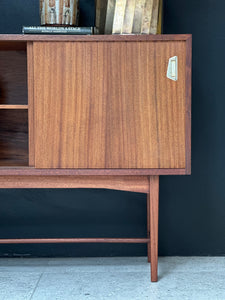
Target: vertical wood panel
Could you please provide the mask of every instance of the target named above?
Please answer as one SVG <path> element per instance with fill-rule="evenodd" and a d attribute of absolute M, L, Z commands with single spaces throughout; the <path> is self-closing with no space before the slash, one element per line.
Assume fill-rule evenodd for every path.
<path fill-rule="evenodd" d="M 33 43 L 28 41 L 27 46 L 27 71 L 28 77 L 27 75 L 28 85 L 28 115 L 29 133 L 28 131 L 29 137 L 29 166 L 34 166 L 35 162 L 35 157 L 34 159 L 35 154 L 35 150 L 34 143 L 35 142 L 34 135 L 34 77 L 34 73 L 33 66 L 34 68 L 33 57 Z"/>
<path fill-rule="evenodd" d="M 158 146 L 159 156 L 158 167 L 163 168 L 167 165 L 168 168 L 174 168 L 185 167 L 185 88 L 185 43 L 176 42 L 174 43 L 155 43 L 155 59 L 154 57 L 155 65 L 156 83 L 155 85 L 156 95 L 155 99 L 156 103 L 157 124 Z M 169 60 L 169 58 L 174 56 L 178 56 L 178 81 L 173 81 L 162 75 L 166 74 Z"/>
<path fill-rule="evenodd" d="M 36 128 L 35 147 L 35 166 L 42 168 L 185 168 L 185 134 L 184 130 L 185 124 L 185 42 L 138 42 L 134 43 L 114 42 L 103 43 L 99 42 L 73 43 L 37 43 L 34 46 L 35 106 L 35 124 Z M 168 58 L 175 55 L 179 55 L 179 79 L 176 83 L 166 78 Z"/>

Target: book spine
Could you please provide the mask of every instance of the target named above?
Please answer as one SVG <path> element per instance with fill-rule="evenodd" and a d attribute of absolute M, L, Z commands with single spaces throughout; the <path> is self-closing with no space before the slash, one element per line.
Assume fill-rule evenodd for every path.
<path fill-rule="evenodd" d="M 116 3 L 115 9 L 115 13 L 114 17 L 112 33 L 115 34 L 121 34 L 122 32 L 123 23 L 124 19 L 126 4 L 127 0 L 117 0 Z"/>
<path fill-rule="evenodd" d="M 108 0 L 107 9 L 106 17 L 105 30 L 105 34 L 112 34 L 112 30 L 114 17 L 115 10 L 116 0 Z"/>
<path fill-rule="evenodd" d="M 125 11 L 125 14 L 123 24 L 122 33 L 126 34 L 130 34 L 132 33 L 132 29 L 133 25 L 134 17 L 135 8 L 136 0 L 127 0 Z"/>
<path fill-rule="evenodd" d="M 107 0 L 96 0 L 96 20 L 95 25 L 99 33 L 100 34 L 104 34 L 106 18 L 107 6 Z"/>
<path fill-rule="evenodd" d="M 134 15 L 134 19 L 133 24 L 132 33 L 139 34 L 141 33 L 142 22 L 143 12 L 144 14 L 144 9 L 146 1 L 150 1 L 148 0 L 136 0 L 136 5 Z"/>
<path fill-rule="evenodd" d="M 159 0 L 154 0 L 153 3 L 152 19 L 151 21 L 150 34 L 157 34 L 158 17 L 159 15 Z"/>
<path fill-rule="evenodd" d="M 163 0 L 159 0 L 159 12 L 158 21 L 157 30 L 157 34 L 162 34 L 163 26 L 163 22 L 162 18 L 163 14 Z"/>
<path fill-rule="evenodd" d="M 146 1 L 145 5 L 144 10 L 142 21 L 141 33 L 144 34 L 150 34 L 151 23 L 152 19 L 153 5 L 153 0 L 148 0 L 150 1 Z"/>
<path fill-rule="evenodd" d="M 63 28 L 57 27 L 28 27 L 24 26 L 22 31 L 24 35 L 25 34 L 51 34 L 56 35 L 54 34 L 59 34 L 64 35 L 62 34 L 69 35 L 92 35 L 93 33 L 93 27 L 78 27 L 74 28 L 68 27 L 61 27 Z"/>

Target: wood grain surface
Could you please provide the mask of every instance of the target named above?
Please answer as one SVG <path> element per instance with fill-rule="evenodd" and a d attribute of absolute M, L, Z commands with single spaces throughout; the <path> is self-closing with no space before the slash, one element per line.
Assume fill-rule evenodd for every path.
<path fill-rule="evenodd" d="M 185 167 L 185 42 L 153 43 L 84 43 L 34 43 L 34 79 L 36 83 L 34 92 L 35 102 L 35 167 L 40 168 L 175 168 L 181 169 Z M 169 80 L 166 76 L 167 66 L 169 58 L 175 55 L 179 56 L 179 78 L 177 82 Z"/>
<path fill-rule="evenodd" d="M 24 110 L 28 109 L 28 105 L 23 104 L 21 105 L 6 105 L 0 104 L 0 109 L 10 109 L 8 110 L 12 109 L 10 110 L 16 109 L 20 109 Z"/>
<path fill-rule="evenodd" d="M 125 191 L 129 191 L 143 193 L 148 193 L 149 189 L 149 182 L 147 176 L 0 176 L 0 182 L 1 188 L 100 188 L 118 190 Z"/>
<path fill-rule="evenodd" d="M 31 239 L 0 239 L 0 244 L 34 244 L 36 243 L 41 244 L 45 243 L 43 244 L 49 243 L 47 244 L 58 243 L 148 243 L 149 239 L 145 238 L 38 238 L 33 238 L 35 239 L 29 238 Z"/>
<path fill-rule="evenodd" d="M 28 166 L 28 118 L 26 110 L 9 110 L 5 109 L 0 111 L 0 166 Z"/>
<path fill-rule="evenodd" d="M 154 56 L 156 78 L 154 88 L 155 86 L 155 104 L 156 116 L 158 115 L 157 123 L 156 128 L 157 126 L 158 162 L 158 166 L 162 168 L 164 167 L 179 168 L 185 167 L 185 104 L 186 100 L 185 95 L 186 87 L 185 78 L 186 66 L 185 47 L 185 43 L 173 42 L 175 43 L 155 43 L 155 58 Z M 178 58 L 178 81 L 173 81 L 163 76 L 167 69 L 169 58 L 176 55 Z"/>
<path fill-rule="evenodd" d="M 95 41 L 104 42 L 123 42 L 127 41 L 132 42 L 160 41 L 184 41 L 190 38 L 192 36 L 189 34 L 179 34 L 145 35 L 32 35 L 10 34 L 0 34 L 0 49 L 4 49 L 5 46 L 7 50 L 18 49 L 22 49 L 20 48 L 26 49 L 26 43 L 24 42 L 32 41 L 67 42 L 65 41 L 72 42 L 91 42 Z"/>
<path fill-rule="evenodd" d="M 9 167 L 5 166 L 6 167 L 0 167 L 0 176 L 58 176 L 87 176 L 91 175 L 102 176 L 100 175 L 109 176 L 136 176 L 143 175 L 141 176 L 152 175 L 186 175 L 186 169 L 40 169 L 32 167 L 19 167 L 13 166 Z"/>
<path fill-rule="evenodd" d="M 26 72 L 27 64 L 26 53 L 24 50 L 16 51 L 8 51 L 4 50 L 4 51 L 0 50 L 0 104 L 5 105 L 11 104 L 12 105 L 19 105 L 28 103 L 27 89 L 27 70 Z"/>
<path fill-rule="evenodd" d="M 28 109 L 29 138 L 29 166 L 34 166 L 35 162 L 34 160 L 35 154 L 34 132 L 35 128 L 34 119 L 34 74 L 33 50 L 33 43 L 28 41 L 27 46 L 27 71 L 28 91 L 28 104 L 29 110 Z"/>

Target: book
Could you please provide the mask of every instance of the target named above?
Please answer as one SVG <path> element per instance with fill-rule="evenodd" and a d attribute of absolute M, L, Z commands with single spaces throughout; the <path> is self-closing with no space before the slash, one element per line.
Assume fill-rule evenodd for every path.
<path fill-rule="evenodd" d="M 44 26 L 23 26 L 22 33 L 25 34 L 40 34 L 65 35 L 90 35 L 94 34 L 94 28 L 92 27 L 66 27 Z"/>
<path fill-rule="evenodd" d="M 163 24 L 162 19 L 163 19 L 162 15 L 163 17 L 163 0 L 159 0 L 159 10 L 158 23 L 157 30 L 157 34 L 162 34 Z"/>
<path fill-rule="evenodd" d="M 104 34 L 105 28 L 106 17 L 107 5 L 107 0 L 95 0 L 96 6 L 96 18 L 95 25 L 99 34 Z"/>
<path fill-rule="evenodd" d="M 114 17 L 115 10 L 116 0 L 108 0 L 106 16 L 105 29 L 105 34 L 112 34 L 112 30 Z"/>
<path fill-rule="evenodd" d="M 157 34 L 158 21 L 159 13 L 159 0 L 153 0 L 153 6 L 152 17 L 150 30 L 150 34 Z"/>
<path fill-rule="evenodd" d="M 96 33 L 105 34 L 152 34 L 161 33 L 162 24 L 162 0 L 95 0 L 96 4 Z"/>
<path fill-rule="evenodd" d="M 144 9 L 146 1 L 150 1 L 148 0 L 136 0 L 136 4 L 133 23 L 132 33 L 139 34 L 141 33 L 142 22 L 143 12 L 144 14 Z"/>
<path fill-rule="evenodd" d="M 150 32 L 152 16 L 153 8 L 153 0 L 149 0 L 145 2 L 144 10 L 142 20 L 141 33 L 144 34 L 149 34 Z"/>
<path fill-rule="evenodd" d="M 131 34 L 132 32 L 133 23 L 134 17 L 135 8 L 136 0 L 127 0 L 125 11 L 124 21 L 123 22 L 122 33 L 127 34 Z"/>
<path fill-rule="evenodd" d="M 113 25 L 112 33 L 115 34 L 121 34 L 122 32 L 123 23 L 124 19 L 126 4 L 127 1 L 125 0 L 117 0 L 116 2 L 114 18 Z"/>

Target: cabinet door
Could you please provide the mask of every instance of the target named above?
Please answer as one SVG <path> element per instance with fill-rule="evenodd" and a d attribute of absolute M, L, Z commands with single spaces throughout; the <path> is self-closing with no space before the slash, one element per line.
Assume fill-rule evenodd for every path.
<path fill-rule="evenodd" d="M 112 42 L 33 42 L 34 66 L 35 136 L 35 167 L 40 168 L 180 168 L 185 168 L 185 74 L 186 46 L 184 41 Z M 174 81 L 167 78 L 167 69 L 169 57 L 178 56 L 178 80 Z"/>

